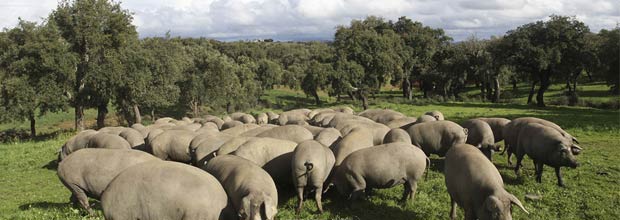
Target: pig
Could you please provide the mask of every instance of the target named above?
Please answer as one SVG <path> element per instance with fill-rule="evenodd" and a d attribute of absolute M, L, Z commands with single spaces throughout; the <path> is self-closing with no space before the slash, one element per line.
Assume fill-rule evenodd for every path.
<path fill-rule="evenodd" d="M 266 170 L 272 177 L 275 183 L 282 186 L 292 184 L 292 176 L 291 165 L 290 167 L 293 152 L 298 143 L 295 142 L 271 138 L 257 138 L 246 142 L 238 147 L 238 148 L 233 154 L 249 160 Z"/>
<path fill-rule="evenodd" d="M 80 132 L 74 136 L 69 139 L 61 148 L 59 153 L 58 160 L 59 161 L 63 160 L 66 157 L 73 152 L 87 147 L 89 140 L 93 135 L 97 134 L 97 131 L 93 130 L 85 130 L 81 132 Z"/>
<path fill-rule="evenodd" d="M 390 188 L 403 183 L 405 188 L 401 199 L 402 201 L 413 200 L 417 187 L 417 183 L 421 178 L 426 168 L 430 165 L 430 161 L 420 149 L 410 144 L 398 142 L 375 146 L 359 150 L 350 154 L 335 171 L 333 182 L 341 195 L 347 196 L 349 200 L 354 200 L 361 197 L 370 190 L 374 188 Z"/>
<path fill-rule="evenodd" d="M 225 122 L 224 122 L 221 127 L 222 132 L 223 131 L 234 127 L 237 127 L 244 124 L 245 123 L 238 121 L 234 120 L 230 120 Z"/>
<path fill-rule="evenodd" d="M 58 164 L 57 174 L 63 185 L 69 189 L 72 194 L 70 199 L 74 204 L 78 203 L 91 214 L 93 214 L 89 204 L 87 196 L 92 198 L 99 199 L 104 190 L 112 180 L 113 178 L 126 169 L 136 164 L 159 159 L 145 152 L 130 150 L 115 150 L 109 149 L 87 148 L 76 152 L 68 156 Z"/>
<path fill-rule="evenodd" d="M 131 147 L 129 143 L 123 138 L 117 135 L 108 133 L 98 132 L 98 133 L 92 136 L 89 140 L 87 146 L 89 148 L 98 148 L 119 149 L 131 149 Z"/>
<path fill-rule="evenodd" d="M 239 121 L 245 124 L 256 124 L 256 120 L 252 115 L 240 112 L 237 112 L 233 113 L 229 116 L 234 120 Z"/>
<path fill-rule="evenodd" d="M 562 134 L 562 136 L 578 144 L 578 142 L 576 138 L 569 134 L 556 124 L 552 122 L 543 119 L 532 117 L 522 117 L 513 120 L 504 127 L 503 131 L 505 147 L 502 153 L 507 152 L 508 163 L 511 165 L 512 163 L 511 157 L 513 153 L 516 153 L 516 147 L 518 139 L 523 126 L 530 123 L 536 123 L 551 127 L 555 129 Z M 580 153 L 577 147 L 572 149 L 576 150 L 572 153 L 576 154 Z"/>
<path fill-rule="evenodd" d="M 467 129 L 462 128 L 460 125 L 450 121 L 442 120 L 444 121 L 433 121 L 412 125 L 407 131 L 410 135 L 412 144 L 413 144 L 419 147 L 425 152 L 428 157 L 431 154 L 436 154 L 443 157 L 449 148 L 457 144 L 465 143 L 467 138 Z"/>
<path fill-rule="evenodd" d="M 183 130 L 168 130 L 155 137 L 151 144 L 153 155 L 163 160 L 170 160 L 185 163 L 191 162 L 191 158 L 189 148 L 191 141 L 199 134 L 191 131 Z"/>
<path fill-rule="evenodd" d="M 411 138 L 408 133 L 404 130 L 400 128 L 393 128 L 388 132 L 383 140 L 383 144 L 399 142 L 403 142 L 406 143 L 411 144 Z"/>
<path fill-rule="evenodd" d="M 510 123 L 510 120 L 505 118 L 477 118 L 475 119 L 481 120 L 487 123 L 491 127 L 495 141 L 495 143 L 499 142 L 503 140 L 504 140 L 503 131 L 504 127 L 509 123 Z"/>
<path fill-rule="evenodd" d="M 228 209 L 228 197 L 224 189 L 217 179 L 210 174 L 198 168 L 181 163 L 165 161 L 149 161 L 132 166 L 126 169 L 113 179 L 102 195 L 101 203 L 105 219 L 139 219 L 143 220 L 156 219 L 195 219 L 214 220 L 227 218 L 226 214 Z"/>
<path fill-rule="evenodd" d="M 481 120 L 475 119 L 471 119 L 461 123 L 462 127 L 468 129 L 468 131 L 466 143 L 475 146 L 479 146 L 479 148 L 489 160 L 492 160 L 492 156 L 493 152 L 498 150 L 499 146 L 495 144 L 495 139 L 491 127 L 485 122 Z"/>
<path fill-rule="evenodd" d="M 466 219 L 512 219 L 511 214 L 511 204 L 516 205 L 524 211 L 529 214 L 522 204 L 516 197 L 505 190 L 503 180 L 497 168 L 474 146 L 467 144 L 457 144 L 448 150 L 446 154 L 444 169 L 446 187 L 451 199 L 451 205 L 450 218 L 454 220 L 456 217 L 457 204 L 464 209 Z"/>
<path fill-rule="evenodd" d="M 519 169 L 521 165 L 524 155 L 528 155 L 534 162 L 536 173 L 536 181 L 540 183 L 541 181 L 543 169 L 543 165 L 554 167 L 557 179 L 557 184 L 563 188 L 565 185 L 560 170 L 561 167 L 565 166 L 575 168 L 579 166 L 579 165 L 573 153 L 576 150 L 581 151 L 580 147 L 572 143 L 572 140 L 566 138 L 558 130 L 551 127 L 536 123 L 531 123 L 523 126 L 521 129 L 516 148 L 517 163 L 515 167 L 515 173 L 519 174 Z"/>
<path fill-rule="evenodd" d="M 417 118 L 413 117 L 404 117 L 402 118 L 396 119 L 386 123 L 386 127 L 387 126 L 392 129 L 393 128 L 401 128 L 406 130 L 407 129 L 417 121 Z"/>
<path fill-rule="evenodd" d="M 202 165 L 201 168 L 214 176 L 221 183 L 229 198 L 232 205 L 240 219 L 246 220 L 274 219 L 277 212 L 278 196 L 276 187 L 274 182 L 267 172 L 249 160 L 233 155 L 224 155 L 213 158 L 206 165 Z"/>
<path fill-rule="evenodd" d="M 423 123 L 425 122 L 436 121 L 438 120 L 434 117 L 429 115 L 423 115 L 419 117 L 416 120 L 415 124 Z"/>
<path fill-rule="evenodd" d="M 374 146 L 372 134 L 368 129 L 361 127 L 354 129 L 342 138 L 334 148 L 332 149 L 334 153 L 336 162 L 335 161 L 336 166 L 340 165 L 343 160 L 352 153 L 358 150 Z"/>
<path fill-rule="evenodd" d="M 335 163 L 335 158 L 331 150 L 319 142 L 313 140 L 309 140 L 301 143 L 296 147 L 293 153 L 292 162 L 293 183 L 297 189 L 298 204 L 296 211 L 299 214 L 302 208 L 304 191 L 307 186 L 313 187 L 315 190 L 315 198 L 318 209 L 320 213 L 323 213 L 323 209 L 321 201 L 321 196 L 323 192 L 323 185 L 327 179 Z"/>
<path fill-rule="evenodd" d="M 256 120 L 257 124 L 261 125 L 263 124 L 267 124 L 269 123 L 269 119 L 267 114 L 265 113 L 260 113 L 256 116 Z"/>
<path fill-rule="evenodd" d="M 275 127 L 271 129 L 265 131 L 256 135 L 256 137 L 267 137 L 279 139 L 292 141 L 298 143 L 300 143 L 306 140 L 310 140 L 314 138 L 311 132 L 302 126 L 296 125 L 285 125 L 283 126 Z"/>
<path fill-rule="evenodd" d="M 426 112 L 425 115 L 428 115 L 433 117 L 437 120 L 439 121 L 444 120 L 445 120 L 444 114 L 439 111 L 435 110 L 434 111 Z"/>
<path fill-rule="evenodd" d="M 226 125 L 228 124 L 225 123 L 222 128 L 222 131 L 220 132 L 235 136 L 238 136 L 245 132 L 255 129 L 260 127 L 260 125 L 254 124 L 240 124 L 230 128 L 225 128 L 227 127 Z"/>
<path fill-rule="evenodd" d="M 337 129 L 333 128 L 325 128 L 315 136 L 314 140 L 315 140 L 327 147 L 331 148 L 339 142 L 342 138 L 342 134 Z"/>

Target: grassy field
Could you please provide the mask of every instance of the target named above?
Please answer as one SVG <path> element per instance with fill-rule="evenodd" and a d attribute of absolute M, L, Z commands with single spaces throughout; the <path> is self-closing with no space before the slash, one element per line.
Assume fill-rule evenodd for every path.
<path fill-rule="evenodd" d="M 525 170 L 517 177 L 507 164 L 505 156 L 495 155 L 494 162 L 502 174 L 507 190 L 517 196 L 529 211 L 529 216 L 514 207 L 513 214 L 514 219 L 620 219 L 620 168 L 620 148 L 620 110 L 603 110 L 590 108 L 553 106 L 545 108 L 538 108 L 521 104 L 495 104 L 478 102 L 466 103 L 457 102 L 427 105 L 413 105 L 400 99 L 381 98 L 370 102 L 372 108 L 391 108 L 411 116 L 417 116 L 429 110 L 441 110 L 448 120 L 459 122 L 469 118 L 481 116 L 514 118 L 524 116 L 535 116 L 554 121 L 579 139 L 585 150 L 578 158 L 582 166 L 576 169 L 563 169 L 566 188 L 557 187 L 553 169 L 546 167 L 541 184 L 535 182 L 533 166 L 529 158 L 524 161 Z M 38 126 L 44 137 L 35 140 L 0 143 L 0 219 L 102 219 L 100 208 L 94 199 L 97 216 L 86 216 L 84 212 L 71 206 L 68 192 L 56 177 L 56 151 L 73 133 L 57 131 L 72 123 L 72 113 L 60 113 L 42 117 Z M 397 202 L 404 187 L 377 190 L 375 195 L 364 201 L 358 201 L 353 208 L 347 208 L 346 202 L 333 189 L 323 197 L 326 213 L 318 214 L 313 199 L 307 200 L 300 216 L 294 214 L 295 200 L 292 188 L 280 191 L 279 219 L 447 219 L 449 210 L 449 198 L 445 188 L 442 171 L 442 159 L 433 157 L 428 180 L 421 181 L 414 201 L 406 204 Z M 273 109 L 305 106 L 315 108 L 303 93 L 286 90 L 268 91 L 267 97 Z M 26 128 L 27 123 L 0 124 L 0 130 Z M 524 198 L 527 193 L 543 196 L 538 201 Z M 348 104 L 352 102 L 333 103 L 333 98 L 325 106 Z M 88 112 L 89 119 L 94 119 L 94 112 Z M 460 210 L 458 214 L 461 219 L 464 215 Z M 593 88 L 601 87 L 593 84 Z"/>

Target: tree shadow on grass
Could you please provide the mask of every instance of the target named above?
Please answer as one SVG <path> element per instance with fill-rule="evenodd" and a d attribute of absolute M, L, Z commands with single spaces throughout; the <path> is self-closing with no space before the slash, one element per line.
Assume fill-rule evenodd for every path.
<path fill-rule="evenodd" d="M 53 132 L 40 134 L 34 137 L 30 137 L 30 132 L 24 129 L 7 129 L 9 130 L 0 131 L 0 143 L 20 142 L 27 141 L 41 142 L 50 140 L 55 139 L 62 134 L 74 131 L 70 129 L 66 129 L 58 130 Z"/>
<path fill-rule="evenodd" d="M 443 158 L 430 158 L 430 170 L 437 171 L 435 172 L 443 173 L 444 171 L 444 165 L 445 159 Z"/>
<path fill-rule="evenodd" d="M 32 202 L 34 203 L 29 203 L 18 206 L 20 210 L 27 210 L 35 208 L 42 209 L 57 209 L 74 208 L 83 209 L 79 206 L 75 206 L 70 202 Z M 92 208 L 96 210 L 101 210 L 101 206 L 99 201 L 93 200 L 92 199 L 89 201 Z"/>
<path fill-rule="evenodd" d="M 324 205 L 325 210 L 338 216 L 353 220 L 366 220 L 385 219 L 386 216 L 390 216 L 396 219 L 418 219 L 418 213 L 412 212 L 402 208 L 403 207 L 394 207 L 382 202 L 378 204 L 369 201 L 370 198 L 359 199 L 355 201 L 349 201 L 342 196 L 335 190 L 331 190 L 324 196 L 331 198 L 332 201 Z M 393 199 L 390 196 L 389 199 Z"/>

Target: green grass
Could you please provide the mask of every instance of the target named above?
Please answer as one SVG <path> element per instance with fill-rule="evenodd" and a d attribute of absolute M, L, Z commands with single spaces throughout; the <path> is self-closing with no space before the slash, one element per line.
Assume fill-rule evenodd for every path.
<path fill-rule="evenodd" d="M 514 118 L 524 116 L 535 116 L 554 121 L 579 139 L 585 150 L 578 158 L 582 166 L 576 169 L 563 168 L 564 178 L 567 188 L 557 187 L 553 169 L 545 167 L 542 183 L 535 183 L 533 166 L 530 159 L 525 159 L 521 176 L 517 177 L 507 164 L 505 156 L 495 155 L 494 162 L 501 173 L 508 191 L 516 195 L 529 211 L 529 215 L 513 207 L 513 218 L 518 219 L 620 219 L 620 168 L 620 148 L 620 111 L 577 107 L 552 106 L 545 108 L 538 108 L 522 104 L 495 104 L 478 102 L 468 103 L 456 102 L 427 105 L 414 105 L 398 98 L 389 98 L 392 93 L 386 92 L 380 100 L 371 100 L 371 108 L 391 108 L 411 116 L 417 116 L 427 111 L 441 110 L 448 120 L 459 122 L 469 118 L 481 116 Z M 100 208 L 96 204 L 97 216 L 85 216 L 83 211 L 73 208 L 69 203 L 69 193 L 56 177 L 55 166 L 56 151 L 73 133 L 62 133 L 47 140 L 0 143 L 0 219 L 102 219 Z M 332 190 L 323 197 L 326 213 L 318 214 L 313 199 L 308 199 L 300 216 L 293 214 L 296 201 L 291 190 L 281 192 L 278 219 L 333 219 L 337 218 L 360 219 L 447 219 L 449 210 L 449 200 L 441 171 L 442 159 L 432 157 L 433 164 L 427 180 L 421 181 L 414 201 L 407 204 L 397 203 L 404 187 L 380 190 L 372 197 L 364 201 L 358 201 L 353 208 L 347 208 L 346 202 Z M 316 108 L 303 93 L 286 90 L 274 90 L 267 93 L 266 97 L 274 105 L 272 109 L 254 109 L 253 112 L 305 106 Z M 48 115 L 39 120 L 42 128 L 50 127 L 45 132 L 54 132 L 54 127 L 72 121 L 71 113 L 64 115 Z M 359 110 L 359 104 L 348 101 L 336 103 L 333 98 L 322 106 L 350 105 Z M 531 201 L 523 198 L 527 194 L 539 194 L 543 199 Z M 18 124 L 2 124 L 0 130 L 22 126 Z M 461 219 L 464 215 L 460 210 L 458 214 Z M 88 118 L 95 118 L 90 112 Z"/>

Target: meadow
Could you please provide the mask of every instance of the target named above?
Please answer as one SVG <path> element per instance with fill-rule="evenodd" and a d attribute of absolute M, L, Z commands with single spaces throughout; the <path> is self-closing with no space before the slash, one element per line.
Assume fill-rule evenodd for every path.
<path fill-rule="evenodd" d="M 620 148 L 620 111 L 585 107 L 552 106 L 540 108 L 525 104 L 522 94 L 509 103 L 490 103 L 478 101 L 458 102 L 433 102 L 423 103 L 408 101 L 398 97 L 398 92 L 387 90 L 371 101 L 371 108 L 390 108 L 410 116 L 417 116 L 431 110 L 439 110 L 450 120 L 457 122 L 476 117 L 504 117 L 510 119 L 525 116 L 533 116 L 553 121 L 578 138 L 584 150 L 578 157 L 581 166 L 576 169 L 563 168 L 564 179 L 567 186 L 563 188 L 556 185 L 556 179 L 552 168 L 545 167 L 542 183 L 535 182 L 533 165 L 528 157 L 524 162 L 524 168 L 520 176 L 516 176 L 511 167 L 507 163 L 505 155 L 494 154 L 493 161 L 502 175 L 507 190 L 519 198 L 530 213 L 529 215 L 513 207 L 513 219 L 620 219 L 620 159 Z M 56 152 L 73 133 L 70 129 L 72 125 L 72 112 L 46 115 L 38 120 L 38 126 L 41 136 L 31 140 L 6 140 L 0 144 L 0 219 L 103 219 L 99 202 L 91 200 L 96 210 L 96 216 L 87 216 L 85 212 L 69 203 L 70 192 L 61 184 L 56 175 Z M 357 201 L 355 206 L 349 207 L 346 201 L 333 189 L 323 196 L 324 214 L 319 214 L 313 199 L 305 200 L 303 212 L 298 216 L 294 212 L 296 201 L 292 189 L 286 189 L 280 192 L 278 219 L 445 219 L 449 217 L 450 201 L 445 186 L 443 174 L 443 159 L 433 156 L 428 179 L 421 181 L 414 200 L 408 203 L 397 202 L 404 188 L 400 186 L 376 191 L 375 195 L 363 201 Z M 270 103 L 269 110 L 280 111 L 284 108 L 304 107 L 315 108 L 310 99 L 300 92 L 283 89 L 267 91 L 264 98 Z M 595 84 L 582 87 L 583 98 L 606 101 L 618 100 L 619 96 L 610 96 L 600 92 L 602 85 Z M 26 129 L 27 123 L 0 124 L 0 131 Z M 323 106 L 346 105 L 356 104 L 350 101 L 337 102 L 331 97 Z M 97 112 L 91 110 L 86 113 L 89 120 L 93 120 Z M 110 118 L 107 123 L 114 125 L 118 121 Z M 533 195 L 540 198 L 528 199 L 525 195 Z M 258 112 L 268 110 L 263 108 L 249 111 Z M 548 97 L 554 97 L 554 86 Z M 459 209 L 458 215 L 461 219 L 464 213 Z M 358 112 L 360 104 L 352 105 Z"/>

